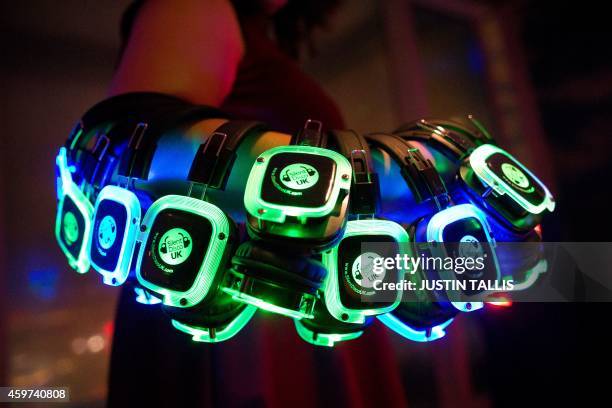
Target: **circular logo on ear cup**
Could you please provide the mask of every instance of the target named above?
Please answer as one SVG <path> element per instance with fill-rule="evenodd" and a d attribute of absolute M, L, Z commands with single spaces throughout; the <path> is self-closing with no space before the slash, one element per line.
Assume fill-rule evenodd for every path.
<path fill-rule="evenodd" d="M 470 235 L 466 235 L 461 238 L 459 246 L 459 253 L 461 257 L 468 258 L 474 258 L 482 257 L 484 254 L 483 248 L 480 242 L 474 236 Z"/>
<path fill-rule="evenodd" d="M 298 163 L 285 166 L 280 173 L 280 181 L 287 187 L 294 190 L 304 190 L 313 187 L 319 181 L 319 173 L 313 166 L 303 163 Z"/>
<path fill-rule="evenodd" d="M 501 169 L 505 177 L 509 180 L 515 185 L 519 187 L 524 189 L 529 187 L 530 183 L 528 177 L 517 167 L 510 163 L 504 163 L 501 165 Z"/>
<path fill-rule="evenodd" d="M 109 249 L 114 243 L 116 239 L 117 233 L 117 228 L 116 223 L 113 217 L 107 214 L 101 221 L 98 228 L 97 239 L 98 237 L 98 243 L 101 248 L 105 250 Z"/>
<path fill-rule="evenodd" d="M 172 228 L 163 234 L 158 244 L 158 252 L 163 262 L 169 265 L 178 265 L 186 261 L 189 257 L 193 247 L 190 234 L 185 230 L 181 228 Z"/>
<path fill-rule="evenodd" d="M 69 211 L 64 214 L 62 221 L 63 233 L 65 241 L 70 245 L 71 245 L 77 241 L 79 236 L 79 229 L 78 222 L 75 215 L 70 211 Z"/>
<path fill-rule="evenodd" d="M 374 269 L 374 260 L 381 257 L 379 254 L 372 252 L 365 252 L 355 259 L 352 265 L 351 271 L 353 280 L 360 286 L 363 288 L 372 288 L 375 281 L 384 279 L 385 273 L 384 269 L 378 274 Z"/>

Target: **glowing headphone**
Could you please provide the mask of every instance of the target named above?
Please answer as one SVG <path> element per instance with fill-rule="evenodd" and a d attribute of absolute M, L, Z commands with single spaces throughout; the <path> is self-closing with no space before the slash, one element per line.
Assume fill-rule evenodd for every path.
<path fill-rule="evenodd" d="M 397 295 L 394 300 L 382 301 L 376 298 L 376 292 L 372 287 L 374 279 L 379 277 L 372 275 L 371 265 L 366 265 L 368 256 L 381 256 L 377 253 L 363 253 L 362 244 L 371 243 L 383 243 L 386 251 L 400 253 L 408 248 L 408 235 L 400 225 L 393 222 L 374 218 L 377 211 L 379 199 L 379 188 L 377 176 L 373 171 L 369 148 L 364 138 L 356 132 L 350 131 L 331 131 L 330 145 L 335 142 L 335 147 L 350 161 L 352 169 L 352 177 L 349 206 L 352 220 L 348 221 L 344 235 L 336 245 L 322 254 L 322 260 L 328 272 L 319 295 L 321 301 L 316 303 L 312 319 L 295 320 L 296 329 L 300 337 L 306 341 L 316 345 L 332 347 L 339 342 L 358 338 L 372 321 L 372 316 L 389 312 L 399 305 L 402 290 L 397 290 Z M 388 271 L 381 280 L 385 282 L 398 282 L 402 277 L 398 270 Z"/>
<path fill-rule="evenodd" d="M 371 171 L 372 165 L 370 152 L 366 140 L 354 131 L 333 131 L 331 133 L 341 153 L 351 161 L 353 172 L 350 201 L 351 215 L 354 219 L 348 222 L 346 230 L 340 242 L 322 255 L 329 274 L 325 283 L 325 302 L 330 314 L 340 321 L 351 323 L 363 323 L 366 317 L 386 313 L 398 306 L 403 292 L 398 290 L 394 301 L 382 301 L 374 288 L 374 280 L 380 280 L 386 283 L 398 283 L 403 277 L 403 273 L 397 270 L 387 270 L 383 276 L 375 275 L 372 269 L 371 258 L 386 255 L 372 252 L 363 253 L 363 246 L 369 243 L 378 243 L 373 251 L 386 251 L 391 257 L 409 250 L 409 237 L 403 227 L 395 222 L 374 218 L 378 206 L 379 192 L 377 175 Z"/>
<path fill-rule="evenodd" d="M 61 148 L 56 160 L 58 206 L 55 229 L 56 238 L 70 265 L 80 273 L 88 272 L 90 264 L 88 249 L 94 209 L 89 198 L 95 197 L 101 187 L 107 183 L 126 138 L 121 132 L 109 132 L 119 123 L 131 123 L 131 117 L 151 118 L 163 112 L 174 111 L 178 109 L 184 109 L 190 105 L 180 99 L 158 93 L 134 93 L 112 97 L 101 102 L 88 110 L 72 131 L 64 147 Z"/>
<path fill-rule="evenodd" d="M 433 203 L 430 214 L 412 224 L 410 231 L 415 243 L 415 251 L 417 255 L 424 252 L 443 257 L 450 254 L 454 258 L 461 255 L 453 252 L 463 249 L 454 243 L 486 243 L 486 245 L 478 245 L 480 251 L 487 255 L 487 267 L 482 279 L 500 280 L 500 273 L 494 249 L 495 241 L 491 234 L 491 230 L 483 212 L 471 204 L 453 205 L 450 195 L 439 174 L 431 162 L 423 157 L 419 150 L 407 141 L 393 135 L 372 134 L 367 136 L 368 140 L 388 153 L 398 162 L 402 164 L 402 174 L 410 186 L 418 202 L 429 204 Z M 458 293 L 454 291 L 435 291 L 436 299 L 442 305 L 447 302 L 460 311 L 472 311 L 482 307 L 482 302 L 471 301 L 470 298 L 481 297 L 482 293 Z M 446 280 L 458 279 L 456 273 L 442 269 L 423 271 L 431 278 L 442 278 Z"/>
<path fill-rule="evenodd" d="M 116 168 L 116 180 L 121 186 L 108 184 L 101 189 L 96 199 L 92 222 L 91 235 L 88 241 L 87 252 L 93 266 L 103 277 L 104 283 L 112 286 L 121 285 L 128 278 L 131 268 L 141 221 L 141 201 L 149 205 L 150 199 L 143 194 L 138 197 L 134 191 L 134 180 L 146 181 L 149 176 L 150 163 L 157 146 L 157 141 L 165 131 L 178 123 L 186 123 L 209 117 L 213 112 L 208 108 L 191 106 L 182 101 L 178 102 L 173 97 L 163 109 L 157 107 L 154 120 L 150 115 L 135 115 L 106 132 L 106 140 L 125 140 L 125 134 L 131 134 Z M 102 155 L 97 161 L 101 162 L 106 156 Z"/>
<path fill-rule="evenodd" d="M 55 236 L 70 266 L 80 273 L 85 273 L 89 270 L 90 264 L 89 258 L 86 250 L 90 233 L 93 208 L 89 200 L 73 179 L 74 167 L 68 164 L 67 149 L 62 147 L 56 159 L 56 183 L 58 202 L 55 225 Z"/>
<path fill-rule="evenodd" d="M 385 243 L 393 255 L 408 252 L 457 257 L 455 242 L 488 243 L 481 248 L 490 258 L 482 279 L 501 279 L 491 231 L 484 213 L 472 204 L 455 204 L 436 169 L 407 139 L 433 141 L 460 164 L 458 179 L 465 188 L 452 193 L 484 206 L 492 215 L 521 233 L 535 225 L 544 211 L 553 211 L 555 202 L 546 187 L 527 169 L 506 152 L 493 145 L 487 131 L 474 119 L 475 130 L 450 121 L 421 121 L 402 128 L 399 135 L 368 135 L 369 141 L 397 160 L 417 202 L 428 206 L 426 216 L 416 219 L 408 231 L 394 222 L 376 219 L 379 191 L 366 140 L 352 131 L 333 131 L 328 145 L 320 122 L 310 121 L 292 139 L 292 145 L 273 148 L 261 154 L 254 162 L 247 183 L 244 200 L 247 216 L 247 231 L 251 239 L 234 249 L 241 238 L 231 218 L 221 209 L 205 199 L 207 188 L 224 190 L 240 142 L 250 133 L 265 131 L 259 122 L 227 121 L 197 149 L 188 177 L 189 191 L 184 195 L 167 195 L 155 200 L 136 188 L 136 183 L 146 184 L 159 137 L 172 127 L 224 114 L 206 107 L 197 107 L 177 98 L 155 93 L 133 93 L 107 99 L 91 108 L 77 125 L 56 158 L 58 206 L 55 235 L 71 266 L 83 274 L 91 266 L 101 274 L 106 285 L 122 285 L 135 271 L 137 301 L 150 304 L 160 303 L 176 329 L 190 335 L 194 341 L 217 342 L 231 338 L 248 323 L 258 308 L 293 317 L 299 337 L 313 344 L 327 346 L 359 337 L 376 316 L 391 329 L 414 341 L 430 341 L 440 337 L 458 312 L 482 308 L 481 293 L 438 290 L 405 294 L 401 304 L 401 289 L 393 300 L 381 301 L 366 291 L 374 277 L 367 267 L 367 258 L 388 255 L 363 253 L 362 244 Z M 411 279 L 459 279 L 452 271 L 421 269 Z M 527 288 L 543 269 L 534 255 L 521 284 Z M 394 283 L 404 276 L 400 271 L 388 271 L 381 281 Z"/>
<path fill-rule="evenodd" d="M 248 178 L 244 201 L 247 214 L 247 230 L 253 240 L 243 243 L 234 255 L 224 290 L 236 300 L 297 319 L 312 318 L 318 290 L 327 273 L 322 264 L 309 256 L 315 253 L 327 249 L 339 240 L 345 230 L 352 167 L 346 158 L 334 151 L 320 147 L 323 143 L 320 122 L 308 120 L 304 128 L 293 137 L 292 146 L 281 146 L 267 150 L 256 159 Z"/>
<path fill-rule="evenodd" d="M 292 239 L 292 244 L 301 246 L 309 251 L 329 248 L 338 240 L 344 229 L 351 178 L 351 166 L 346 158 L 334 151 L 323 148 L 324 142 L 321 122 L 308 120 L 304 128 L 293 137 L 291 146 L 280 146 L 268 150 L 258 157 L 249 174 L 244 202 L 247 213 L 249 234 L 256 238 L 285 245 L 287 239 Z"/>
<path fill-rule="evenodd" d="M 483 126 L 470 116 L 471 121 L 476 129 L 471 129 L 457 122 L 436 120 L 422 120 L 410 123 L 399 128 L 395 133 L 406 139 L 430 141 L 442 147 L 443 152 L 461 164 L 457 179 L 461 182 L 467 195 L 505 224 L 520 231 L 530 230 L 540 222 L 542 213 L 554 211 L 555 203 L 551 193 L 546 187 L 533 173 L 506 151 L 491 143 L 491 137 Z"/>
<path fill-rule="evenodd" d="M 328 347 L 332 347 L 340 342 L 352 340 L 360 337 L 368 326 L 372 324 L 373 318 L 368 316 L 360 323 L 346 323 L 339 320 L 330 314 L 325 302 L 318 301 L 315 305 L 312 319 L 295 319 L 294 322 L 299 337 L 305 341 L 314 345 Z M 325 294 L 320 294 L 324 298 Z"/>
<path fill-rule="evenodd" d="M 255 307 L 238 303 L 221 290 L 227 264 L 238 240 L 236 228 L 232 220 L 217 206 L 204 200 L 207 188 L 224 189 L 239 144 L 249 133 L 263 130 L 262 124 L 254 122 L 229 121 L 216 130 L 197 151 L 188 176 L 189 190 L 186 196 L 171 195 L 163 196 L 154 202 L 143 217 L 138 238 L 139 249 L 136 264 L 136 278 L 144 288 L 162 299 L 165 312 L 171 316 L 174 328 L 191 335 L 194 341 L 218 342 L 232 337 L 245 326 L 255 312 Z"/>

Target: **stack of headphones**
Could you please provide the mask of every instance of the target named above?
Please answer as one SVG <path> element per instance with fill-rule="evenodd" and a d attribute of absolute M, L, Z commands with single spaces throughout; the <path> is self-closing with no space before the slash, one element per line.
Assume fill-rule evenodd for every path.
<path fill-rule="evenodd" d="M 422 250 L 418 243 L 454 243 L 468 236 L 476 242 L 486 242 L 491 267 L 483 273 L 487 279 L 502 279 L 493 247 L 495 242 L 489 220 L 522 239 L 539 223 L 542 212 L 555 209 L 551 194 L 531 172 L 508 153 L 493 144 L 487 131 L 475 121 L 473 126 L 434 120 L 411 123 L 392 134 L 360 135 L 352 131 L 322 131 L 322 123 L 310 120 L 293 137 L 290 145 L 268 149 L 254 160 L 244 191 L 245 225 L 236 225 L 230 216 L 206 196 L 212 190 L 225 190 L 241 141 L 267 131 L 262 123 L 228 120 L 196 148 L 184 189 L 174 188 L 177 194 L 155 195 L 144 192 L 159 140 L 167 131 L 208 118 L 221 118 L 225 115 L 212 108 L 196 107 L 177 98 L 151 93 L 133 93 L 110 98 L 91 108 L 78 124 L 56 158 L 58 204 L 55 235 L 72 268 L 83 274 L 92 267 L 101 274 L 104 284 L 118 286 L 130 280 L 141 303 L 160 304 L 175 328 L 192 336 L 193 341 L 220 342 L 235 336 L 259 309 L 293 318 L 299 337 L 313 344 L 327 346 L 359 337 L 375 317 L 400 335 L 416 341 L 430 341 L 440 338 L 457 313 L 475 310 L 483 305 L 475 296 L 448 291 L 408 292 L 398 289 L 390 296 L 379 298 L 372 285 L 373 277 L 369 258 L 386 254 L 362 252 L 367 243 L 381 243 L 388 254 L 414 254 Z M 382 150 L 402 166 L 401 172 L 417 201 L 429 207 L 428 214 L 405 226 L 384 218 L 380 210 L 380 191 L 369 146 Z M 412 141 L 425 141 L 439 147 L 460 165 L 452 190 L 448 189 L 431 161 L 425 158 Z M 444 271 L 422 271 L 411 276 L 412 281 L 433 278 L 458 279 Z M 388 284 L 398 283 L 406 277 L 402 270 L 390 268 L 381 279 Z M 437 251 L 452 251 L 452 246 L 436 245 Z"/>

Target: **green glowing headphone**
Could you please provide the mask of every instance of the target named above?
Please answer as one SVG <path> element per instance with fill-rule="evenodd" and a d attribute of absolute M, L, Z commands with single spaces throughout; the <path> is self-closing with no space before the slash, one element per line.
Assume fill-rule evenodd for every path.
<path fill-rule="evenodd" d="M 542 213 L 554 211 L 555 203 L 551 193 L 543 183 L 528 169 L 509 153 L 490 142 L 490 136 L 481 124 L 470 117 L 475 127 L 471 129 L 457 122 L 424 119 L 407 124 L 398 129 L 395 133 L 406 139 L 431 141 L 442 147 L 442 151 L 461 164 L 458 177 L 463 183 L 468 194 L 504 224 L 521 231 L 530 230 L 540 222 Z"/>
<path fill-rule="evenodd" d="M 263 239 L 283 245 L 290 239 L 292 246 L 300 246 L 309 250 L 322 250 L 332 246 L 342 234 L 345 225 L 349 191 L 351 184 L 351 166 L 347 159 L 338 153 L 321 147 L 324 143 L 321 122 L 308 120 L 304 128 L 293 137 L 291 146 L 280 146 L 267 150 L 256 159 L 248 178 L 244 201 L 248 221 L 247 225 L 249 234 L 258 239 Z"/>
<path fill-rule="evenodd" d="M 252 131 L 258 131 L 263 126 L 259 123 L 249 122 L 229 121 L 217 129 L 198 149 L 188 176 L 189 188 L 186 195 L 165 195 L 154 202 L 143 217 L 138 238 L 140 246 L 136 264 L 136 276 L 140 284 L 145 288 L 161 297 L 165 305 L 176 307 L 191 307 L 207 300 L 209 296 L 215 296 L 219 283 L 222 278 L 223 266 L 229 257 L 236 239 L 235 226 L 229 217 L 218 207 L 204 200 L 207 188 L 224 189 L 236 149 L 242 139 Z"/>
<path fill-rule="evenodd" d="M 247 216 L 247 231 L 254 240 L 243 243 L 234 255 L 224 290 L 238 301 L 254 305 L 266 310 L 298 319 L 313 317 L 318 291 L 327 273 L 323 265 L 309 255 L 333 246 L 343 234 L 346 223 L 349 190 L 351 185 L 351 166 L 347 159 L 338 153 L 318 146 L 324 145 L 320 122 L 308 120 L 303 130 L 294 135 L 291 146 L 276 147 L 266 151 L 257 158 L 249 174 L 244 200 Z"/>
<path fill-rule="evenodd" d="M 345 233 L 337 245 L 322 254 L 323 262 L 328 270 L 328 276 L 325 282 L 325 303 L 330 314 L 340 321 L 350 323 L 363 323 L 367 316 L 379 315 L 393 310 L 401 301 L 402 291 L 398 290 L 394 300 L 382 300 L 374 287 L 376 279 L 387 283 L 397 283 L 404 277 L 402 272 L 395 270 L 387 270 L 383 276 L 373 274 L 371 259 L 384 255 L 377 253 L 383 251 L 390 257 L 410 251 L 409 237 L 403 227 L 394 222 L 375 218 L 379 197 L 379 189 L 377 175 L 372 171 L 373 167 L 369 147 L 364 137 L 353 131 L 332 131 L 331 134 L 341 153 L 351 161 L 353 174 L 351 188 L 350 203 L 351 215 L 354 219 L 348 222 Z"/>
<path fill-rule="evenodd" d="M 440 257 L 452 256 L 456 257 L 471 244 L 488 257 L 487 268 L 479 279 L 500 280 L 500 272 L 494 249 L 495 242 L 489 225 L 483 212 L 471 204 L 454 205 L 443 181 L 431 161 L 427 160 L 416 147 L 409 142 L 395 135 L 371 134 L 366 136 L 371 143 L 381 148 L 402 165 L 402 174 L 413 192 L 417 202 L 432 205 L 430 214 L 414 221 L 410 229 L 410 234 L 413 238 L 416 257 L 423 253 Z M 482 301 L 474 301 L 475 298 L 481 299 L 484 294 L 449 290 L 432 292 L 441 306 L 450 303 L 455 308 L 461 311 L 472 311 L 483 307 Z M 458 279 L 456 273 L 442 269 L 422 271 L 429 279 L 442 279 L 449 280 Z"/>
<path fill-rule="evenodd" d="M 194 341 L 217 342 L 229 339 L 242 329 L 255 313 L 255 307 L 235 302 L 232 298 L 220 290 L 226 266 L 238 240 L 236 228 L 232 220 L 217 206 L 204 200 L 208 188 L 224 189 L 239 144 L 249 133 L 263 130 L 262 124 L 255 122 L 229 121 L 219 127 L 198 149 L 188 175 L 189 189 L 185 196 L 167 195 L 155 200 L 142 219 L 137 240 L 136 277 L 141 286 L 162 300 L 164 310 L 172 319 L 173 327 L 190 335 Z"/>
<path fill-rule="evenodd" d="M 349 207 L 351 216 L 356 219 L 348 221 L 346 230 L 340 241 L 332 248 L 322 254 L 322 259 L 328 273 L 319 292 L 319 300 L 315 305 L 312 319 L 295 320 L 296 331 L 302 339 L 314 345 L 331 347 L 340 342 L 358 338 L 373 320 L 372 316 L 393 310 L 399 303 L 402 294 L 399 290 L 396 299 L 384 302 L 372 300 L 371 279 L 363 275 L 372 271 L 362 265 L 368 254 L 362 254 L 362 244 L 370 242 L 384 243 L 389 251 L 399 253 L 399 245 L 408 242 L 408 235 L 401 226 L 389 221 L 374 219 L 374 215 L 377 211 L 379 199 L 379 188 L 377 176 L 374 172 L 368 145 L 364 138 L 354 131 L 331 131 L 330 148 L 336 148 L 351 162 L 352 178 Z M 396 270 L 394 277 L 391 273 L 385 276 L 386 281 L 397 281 L 400 277 Z"/>

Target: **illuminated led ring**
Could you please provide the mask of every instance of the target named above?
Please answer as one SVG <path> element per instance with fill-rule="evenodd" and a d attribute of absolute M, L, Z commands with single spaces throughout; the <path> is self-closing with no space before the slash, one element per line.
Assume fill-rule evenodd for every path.
<path fill-rule="evenodd" d="M 59 171 L 59 177 L 57 185 L 58 198 L 59 198 L 55 227 L 55 235 L 57 240 L 71 267 L 75 269 L 78 273 L 84 274 L 89 270 L 90 262 L 87 251 L 88 241 L 90 237 L 91 223 L 93 215 L 93 207 L 90 201 L 73 181 L 71 173 L 72 167 L 68 167 L 66 147 L 62 147 L 56 159 L 56 164 Z M 68 197 L 74 204 L 81 214 L 84 226 L 82 233 L 82 241 L 77 256 L 73 255 L 62 239 L 64 210 L 65 202 Z"/>
<path fill-rule="evenodd" d="M 337 260 L 339 244 L 329 251 L 323 254 L 323 261 L 328 271 L 328 275 L 324 283 L 325 299 L 326 306 L 331 315 L 340 321 L 354 323 L 365 323 L 366 316 L 370 316 L 388 312 L 396 308 L 400 303 L 402 296 L 402 291 L 398 289 L 396 298 L 392 304 L 384 308 L 356 310 L 347 308 L 342 304 L 338 279 L 338 267 Z M 366 235 L 371 235 L 392 236 L 399 245 L 400 250 L 407 249 L 407 245 L 403 245 L 409 243 L 409 237 L 406 231 L 400 225 L 390 221 L 382 220 L 357 220 L 353 221 L 349 221 L 343 239 L 354 236 Z"/>
<path fill-rule="evenodd" d="M 192 336 L 192 340 L 196 342 L 202 342 L 213 343 L 225 341 L 233 337 L 245 327 L 257 311 L 257 308 L 253 306 L 247 305 L 244 310 L 227 325 L 220 329 L 215 329 L 199 327 L 194 325 L 188 325 L 173 319 L 172 324 L 176 329 Z"/>
<path fill-rule="evenodd" d="M 142 230 L 137 241 L 141 242 L 136 268 L 136 275 L 140 284 L 146 288 L 160 295 L 165 305 L 183 308 L 193 306 L 205 298 L 211 288 L 216 272 L 220 268 L 230 232 L 230 223 L 224 212 L 216 206 L 207 202 L 190 197 L 174 195 L 167 195 L 154 202 L 145 215 L 142 222 Z M 142 261 L 145 255 L 151 225 L 159 213 L 166 209 L 175 209 L 189 212 L 209 220 L 212 226 L 211 241 L 208 247 L 202 264 L 199 269 L 193 284 L 187 291 L 176 291 L 161 287 L 144 279 L 141 273 Z M 221 235 L 225 239 L 218 239 Z"/>
<path fill-rule="evenodd" d="M 352 340 L 360 337 L 363 333 L 363 331 L 359 331 L 351 333 L 325 333 L 315 332 L 305 327 L 300 320 L 295 320 L 294 323 L 298 334 L 304 341 L 318 346 L 333 347 L 338 342 Z"/>
<path fill-rule="evenodd" d="M 376 317 L 390 329 L 402 336 L 410 340 L 417 342 L 429 342 L 437 340 L 445 336 L 445 329 L 451 324 L 453 320 L 452 318 L 436 326 L 423 330 L 414 329 L 396 317 L 389 313 L 382 315 Z"/>

